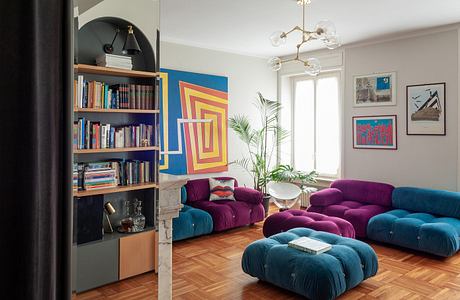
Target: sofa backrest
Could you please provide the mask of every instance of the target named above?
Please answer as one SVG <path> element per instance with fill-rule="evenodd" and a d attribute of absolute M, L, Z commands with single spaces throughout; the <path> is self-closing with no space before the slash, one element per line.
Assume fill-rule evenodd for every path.
<path fill-rule="evenodd" d="M 373 182 L 357 180 L 336 180 L 331 184 L 331 188 L 335 188 L 340 190 L 343 194 L 344 200 L 349 201 L 355 201 L 363 203 L 380 205 L 383 206 L 391 207 L 392 201 L 392 193 L 394 189 L 392 185 L 384 183 Z"/>
<path fill-rule="evenodd" d="M 181 203 L 184 204 L 187 202 L 187 194 L 185 186 L 182 186 L 181 191 Z"/>
<path fill-rule="evenodd" d="M 208 201 L 210 196 L 209 178 L 203 178 L 201 179 L 196 179 L 188 181 L 186 185 L 185 185 L 187 193 L 187 202 L 202 201 Z M 235 180 L 235 187 L 237 187 L 238 183 L 236 179 L 231 177 L 213 177 L 220 180 L 228 180 L 232 179 Z"/>
<path fill-rule="evenodd" d="M 460 218 L 460 193 L 456 192 L 410 187 L 401 187 L 395 189 L 393 193 L 393 207 L 411 211 L 428 213 L 447 217 Z"/>

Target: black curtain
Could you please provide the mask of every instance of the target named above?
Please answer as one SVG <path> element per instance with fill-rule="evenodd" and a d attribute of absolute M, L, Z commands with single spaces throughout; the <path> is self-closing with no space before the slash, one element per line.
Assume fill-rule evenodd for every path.
<path fill-rule="evenodd" d="M 71 98 L 73 87 L 73 65 L 72 50 L 73 6 L 71 0 L 9 0 L 1 2 L 0 11 L 0 219 L 0 299 L 38 299 L 49 300 L 70 298 L 71 200 Z"/>

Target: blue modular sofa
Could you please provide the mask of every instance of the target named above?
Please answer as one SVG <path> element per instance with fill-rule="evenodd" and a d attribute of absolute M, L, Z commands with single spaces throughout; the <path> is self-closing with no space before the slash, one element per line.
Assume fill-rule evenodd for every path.
<path fill-rule="evenodd" d="M 441 256 L 448 257 L 453 255 L 460 249 L 460 193 L 446 191 L 406 187 L 403 187 L 394 189 L 392 199 L 392 205 L 394 209 L 385 213 L 375 216 L 370 219 L 367 229 L 367 234 L 370 239 L 422 251 Z"/>
<path fill-rule="evenodd" d="M 213 230 L 213 221 L 211 215 L 203 210 L 194 208 L 190 206 L 184 204 L 187 199 L 187 195 L 185 187 L 182 187 L 181 192 L 181 202 L 184 206 L 179 213 L 179 217 L 173 219 L 173 241 L 177 241 L 189 238 L 207 234 L 211 233 Z"/>

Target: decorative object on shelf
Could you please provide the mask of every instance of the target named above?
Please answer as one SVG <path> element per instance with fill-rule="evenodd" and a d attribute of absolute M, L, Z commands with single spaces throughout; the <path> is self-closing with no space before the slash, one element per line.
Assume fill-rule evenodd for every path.
<path fill-rule="evenodd" d="M 104 231 L 108 233 L 112 233 L 114 232 L 112 224 L 110 219 L 110 215 L 112 215 L 116 213 L 116 211 L 112 204 L 113 203 L 107 202 L 104 206 L 104 210 L 108 226 L 108 227 L 109 228 Z"/>
<path fill-rule="evenodd" d="M 160 74 L 160 103 L 161 111 L 160 116 L 161 144 L 160 168 L 162 172 L 176 175 L 224 172 L 228 170 L 228 78 L 226 77 L 163 69 Z"/>
<path fill-rule="evenodd" d="M 124 217 L 121 221 L 121 225 L 118 229 L 119 232 L 122 233 L 128 233 L 133 232 L 134 223 L 133 220 L 131 212 L 131 203 L 129 200 L 125 200 L 124 204 L 124 208 L 125 212 Z"/>
<path fill-rule="evenodd" d="M 299 181 L 303 183 L 314 183 L 317 175 L 315 171 L 308 173 L 297 171 L 289 165 L 274 165 L 273 161 L 276 159 L 273 155 L 272 149 L 276 148 L 277 143 L 283 143 L 291 134 L 279 126 L 278 119 L 282 105 L 277 101 L 273 101 L 265 98 L 259 92 L 255 105 L 257 109 L 260 113 L 261 127 L 256 129 L 252 127 L 249 117 L 242 115 L 237 115 L 229 119 L 229 126 L 246 145 L 249 150 L 249 157 L 245 157 L 231 162 L 242 167 L 253 177 L 254 183 L 254 189 L 261 191 L 264 195 L 264 201 L 265 215 L 268 216 L 269 204 L 270 197 L 267 193 L 267 185 L 270 181 L 283 182 L 288 182 Z"/>
<path fill-rule="evenodd" d="M 270 182 L 267 186 L 268 192 L 272 197 L 276 206 L 278 207 L 280 212 L 287 210 L 293 207 L 296 203 L 301 193 L 301 189 L 296 185 L 292 183 L 280 182 Z"/>
<path fill-rule="evenodd" d="M 354 78 L 354 107 L 379 106 L 385 106 L 396 105 L 396 72 L 392 72 L 388 73 L 384 73 L 356 76 Z"/>
<path fill-rule="evenodd" d="M 136 55 L 140 53 L 141 51 L 140 47 L 134 34 L 133 26 L 132 25 L 128 25 L 127 30 L 128 31 L 126 39 L 123 48 L 122 53 L 125 54 L 132 55 Z M 108 54 L 112 54 L 114 52 L 114 48 L 113 46 L 115 41 L 120 31 L 118 27 L 115 32 L 114 38 L 110 44 L 104 44 L 103 48 L 104 52 Z"/>
<path fill-rule="evenodd" d="M 302 25 L 295 27 L 289 31 L 285 32 L 281 31 L 274 32 L 270 37 L 271 42 L 274 47 L 278 47 L 285 44 L 288 35 L 294 32 L 300 32 L 302 36 L 301 42 L 297 45 L 296 57 L 282 60 L 280 57 L 274 57 L 269 59 L 268 64 L 273 71 L 279 71 L 284 63 L 295 61 L 297 61 L 303 64 L 305 68 L 305 73 L 312 76 L 315 76 L 319 74 L 321 70 L 321 65 L 319 60 L 315 58 L 309 58 L 305 60 L 300 57 L 300 50 L 303 45 L 312 40 L 321 40 L 328 49 L 335 49 L 341 46 L 340 38 L 336 33 L 335 25 L 330 20 L 323 20 L 318 23 L 313 31 L 309 31 L 305 29 L 307 4 L 311 4 L 311 0 L 297 0 L 297 3 L 302 6 L 303 18 Z"/>
<path fill-rule="evenodd" d="M 146 220 L 144 215 L 142 213 L 142 201 L 140 201 L 137 199 L 135 199 L 134 205 L 135 209 L 135 213 L 133 217 L 132 216 L 133 222 L 133 232 L 140 232 L 144 231 L 145 227 Z"/>
<path fill-rule="evenodd" d="M 429 84 L 410 85 L 406 87 L 406 131 L 407 135 L 446 135 L 446 83 L 433 83 Z"/>
<path fill-rule="evenodd" d="M 353 148 L 358 149 L 376 149 L 397 150 L 397 115 L 383 115 L 381 116 L 361 116 L 353 117 Z"/>

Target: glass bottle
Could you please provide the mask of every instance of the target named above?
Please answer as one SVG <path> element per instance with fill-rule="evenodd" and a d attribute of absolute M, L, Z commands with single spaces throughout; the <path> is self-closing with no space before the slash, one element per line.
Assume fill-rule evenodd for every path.
<path fill-rule="evenodd" d="M 142 213 L 142 201 L 136 200 L 135 207 L 135 214 L 133 217 L 133 223 L 134 227 L 133 231 L 136 232 L 140 232 L 144 230 L 145 226 L 145 217 Z"/>
<path fill-rule="evenodd" d="M 130 212 L 130 201 L 128 200 L 127 199 L 124 203 L 125 215 L 123 219 L 121 221 L 121 227 L 123 232 L 133 232 L 134 222 L 133 224 L 133 219 Z"/>

